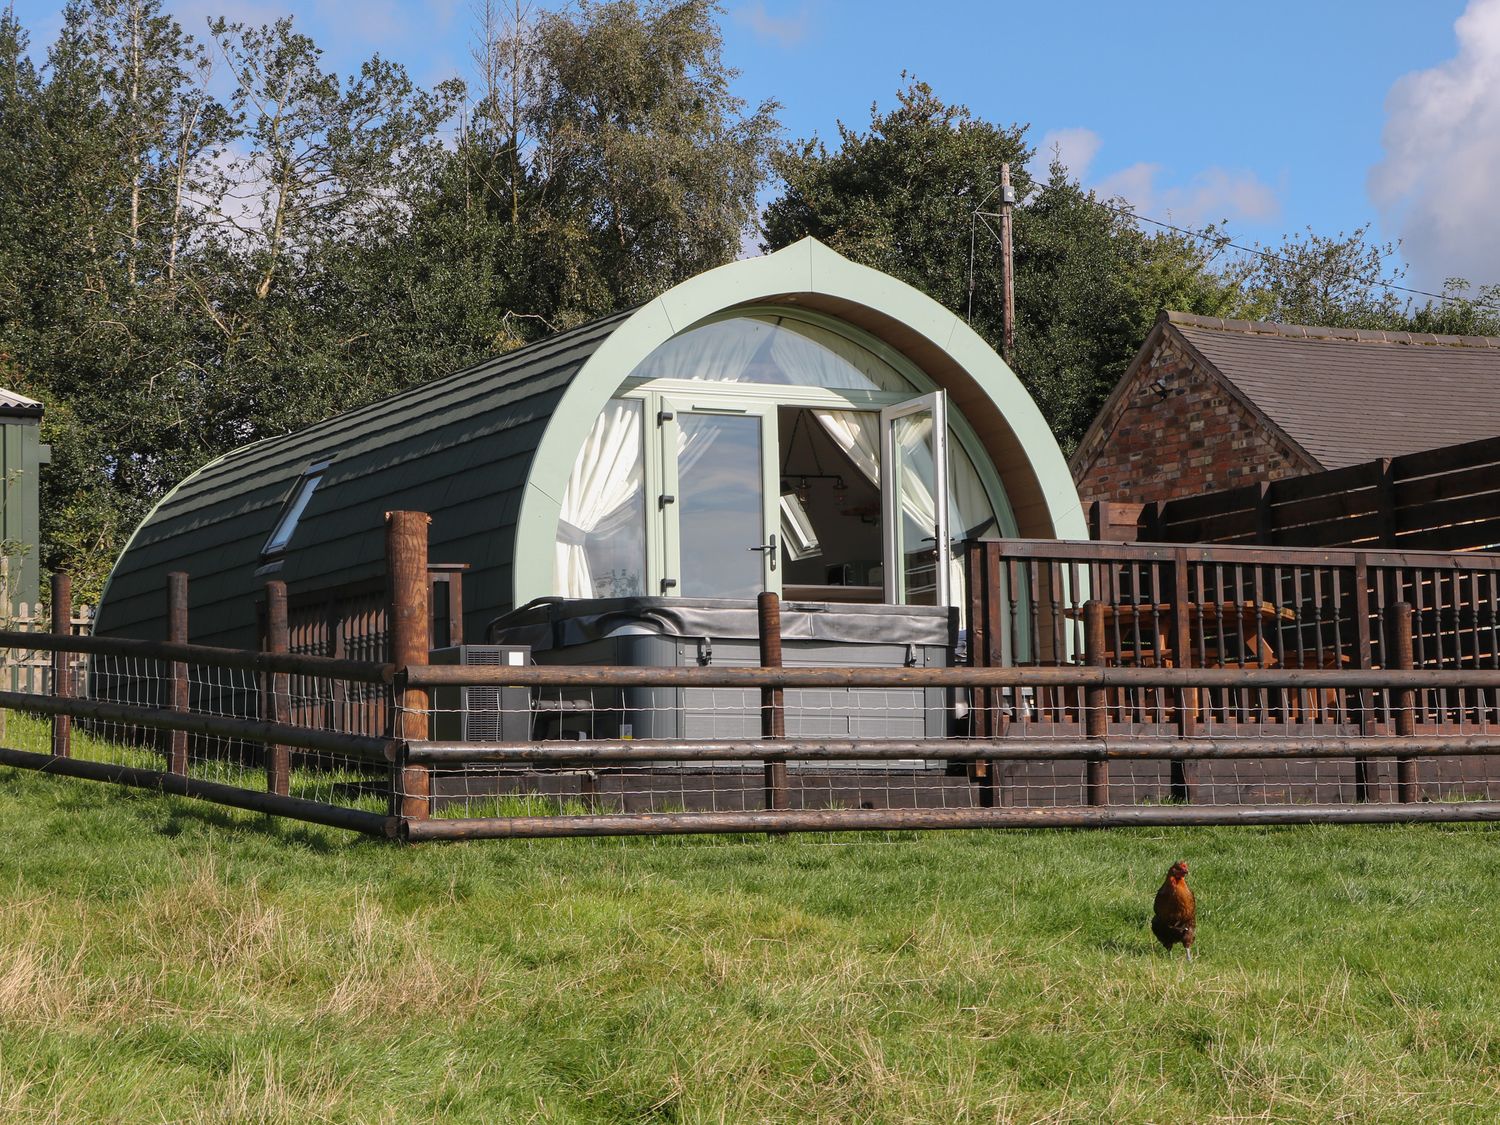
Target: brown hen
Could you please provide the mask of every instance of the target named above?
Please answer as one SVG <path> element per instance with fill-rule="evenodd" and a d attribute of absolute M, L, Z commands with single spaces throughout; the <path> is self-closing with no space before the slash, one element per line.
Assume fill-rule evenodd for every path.
<path fill-rule="evenodd" d="M 1183 944 L 1188 961 L 1192 960 L 1192 949 L 1196 927 L 1196 912 L 1194 896 L 1186 881 L 1188 866 L 1185 861 L 1178 861 L 1169 868 L 1166 879 L 1156 894 L 1151 928 L 1153 933 L 1169 952 L 1174 944 Z"/>

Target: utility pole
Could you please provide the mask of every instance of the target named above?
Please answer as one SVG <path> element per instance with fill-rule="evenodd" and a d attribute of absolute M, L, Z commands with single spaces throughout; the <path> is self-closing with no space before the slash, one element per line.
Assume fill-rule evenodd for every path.
<path fill-rule="evenodd" d="M 1000 220 L 1001 265 L 1003 301 L 1001 355 L 1007 365 L 1014 366 L 1015 324 L 1014 285 L 1014 265 L 1012 241 L 1013 207 L 1017 200 L 1010 176 L 1009 162 L 1001 164 L 999 185 L 988 192 L 971 215 L 971 221 L 967 320 L 972 323 L 975 290 L 977 238 L 978 225 L 982 222 L 991 235 L 995 235 L 995 230 L 988 220 L 996 218 Z M 997 192 L 1001 195 L 999 214 L 985 210 L 985 206 Z"/>
<path fill-rule="evenodd" d="M 1003 314 L 1002 357 L 1007 365 L 1013 366 L 1015 339 L 1014 270 L 1012 244 L 1012 211 L 1016 196 L 1010 180 L 1010 165 L 1004 162 L 1001 166 L 1001 262 L 1003 297 Z"/>

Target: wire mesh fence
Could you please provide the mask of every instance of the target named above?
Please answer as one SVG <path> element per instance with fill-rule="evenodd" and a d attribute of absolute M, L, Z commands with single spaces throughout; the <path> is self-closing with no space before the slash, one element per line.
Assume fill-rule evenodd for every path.
<path fill-rule="evenodd" d="M 422 514 L 393 512 L 387 526 L 387 580 L 297 600 L 279 580 L 267 582 L 262 653 L 188 645 L 186 575 L 168 576 L 168 642 L 1 632 L 0 645 L 46 663 L 39 688 L 0 691 L 5 724 L 0 762 L 175 791 L 273 813 L 418 840 L 486 836 L 1311 820 L 1500 819 L 1500 560 L 1352 552 L 1287 552 L 1013 541 L 980 545 L 966 556 L 973 599 L 949 643 L 908 643 L 888 621 L 877 631 L 882 666 L 835 664 L 806 637 L 824 626 L 799 619 L 783 652 L 779 599 L 761 595 L 756 642 L 677 637 L 675 667 L 572 665 L 561 648 L 539 665 L 526 645 L 463 646 L 460 567 L 429 567 Z"/>
<path fill-rule="evenodd" d="M 542 668 L 515 669 L 413 669 L 429 698 L 402 721 L 432 732 L 460 730 L 475 699 L 462 692 L 484 690 L 490 728 L 512 732 L 508 741 L 433 740 L 411 744 L 411 757 L 429 771 L 422 788 L 436 821 L 476 821 L 472 828 L 422 826 L 417 835 L 514 834 L 552 831 L 541 821 L 559 817 L 578 831 L 690 830 L 684 823 L 773 827 L 775 823 L 859 827 L 861 813 L 909 813 L 911 826 L 936 825 L 944 813 L 976 813 L 967 823 L 985 823 L 986 810 L 1071 813 L 1083 808 L 1175 808 L 1199 814 L 1261 812 L 1274 807 L 1315 820 L 1332 807 L 1405 809 L 1412 820 L 1442 814 L 1441 802 L 1456 819 L 1500 814 L 1500 752 L 1500 731 L 1483 707 L 1435 732 L 1416 723 L 1419 711 L 1401 692 L 1496 691 L 1500 673 L 1425 673 L 1403 680 L 1393 671 L 1295 670 L 1143 670 L 1078 666 L 1042 669 L 674 669 Z M 1336 696 L 1318 705 L 1355 716 L 1347 723 L 1286 722 L 1310 697 Z M 1396 735 L 1361 731 L 1360 707 L 1402 720 Z M 1236 696 L 1221 705 L 1231 716 L 1221 723 L 1204 704 L 1211 691 Z M 1056 714 L 1033 725 L 1040 695 Z M 760 821 L 715 819 L 721 814 L 764 814 Z M 793 814 L 849 814 L 803 823 Z M 1180 722 L 1187 711 L 1202 712 L 1185 734 Z M 1166 730 L 1154 708 L 1179 723 Z"/>
<path fill-rule="evenodd" d="M 110 767 L 112 776 L 217 799 L 313 820 L 425 838 L 462 835 L 929 826 L 1006 823 L 1003 813 L 1027 813 L 1026 824 L 1079 823 L 1079 811 L 1178 810 L 1214 820 L 1215 812 L 1327 819 L 1330 809 L 1391 809 L 1391 818 L 1500 816 L 1500 725 L 1494 718 L 1500 671 L 1121 668 L 1084 664 L 1047 668 L 672 668 L 415 666 L 403 668 L 309 657 L 42 635 L 23 642 L 51 649 L 59 671 L 46 694 L 4 693 L 8 763 Z M 379 710 L 381 734 L 369 734 L 370 714 Z M 1312 706 L 1331 717 L 1305 720 Z"/>
<path fill-rule="evenodd" d="M 388 724 L 392 711 L 389 667 L 187 646 L 44 634 L 25 641 L 50 653 L 52 665 L 44 692 L 0 692 L 4 708 L 4 742 L 7 764 L 156 787 L 311 820 L 373 830 L 383 827 L 389 812 L 393 750 L 389 739 L 333 724 L 293 725 L 285 717 L 354 691 L 382 698 L 381 710 Z M 9 644 L 16 644 L 17 634 L 3 634 Z"/>

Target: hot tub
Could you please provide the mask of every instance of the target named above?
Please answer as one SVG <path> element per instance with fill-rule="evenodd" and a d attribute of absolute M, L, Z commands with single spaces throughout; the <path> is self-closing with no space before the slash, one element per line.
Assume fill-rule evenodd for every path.
<path fill-rule="evenodd" d="M 618 599 L 539 599 L 492 621 L 487 634 L 490 643 L 529 646 L 537 663 L 629 667 L 758 666 L 758 615 L 753 601 L 634 597 Z M 760 698 L 758 689 L 578 687 L 537 692 L 540 738 L 737 739 L 761 736 Z M 953 610 L 937 607 L 788 602 L 780 608 L 785 666 L 944 667 L 950 665 L 956 628 Z M 787 689 L 784 697 L 787 737 L 826 738 L 936 738 L 950 733 L 951 711 L 944 689 L 906 688 Z"/>

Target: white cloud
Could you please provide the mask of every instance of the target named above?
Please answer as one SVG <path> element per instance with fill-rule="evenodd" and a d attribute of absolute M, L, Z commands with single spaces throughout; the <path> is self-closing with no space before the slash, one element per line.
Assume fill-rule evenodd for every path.
<path fill-rule="evenodd" d="M 1280 212 L 1279 193 L 1252 171 L 1209 166 L 1184 181 L 1170 182 L 1163 164 L 1141 161 L 1102 175 L 1092 174 L 1103 141 L 1098 133 L 1082 126 L 1050 130 L 1041 137 L 1028 169 L 1034 180 L 1045 181 L 1054 156 L 1068 169 L 1070 175 L 1105 198 L 1124 198 L 1143 215 L 1190 225 L 1233 219 L 1261 222 L 1276 218 Z"/>
<path fill-rule="evenodd" d="M 758 39 L 776 42 L 783 47 L 795 47 L 807 38 L 810 20 L 808 7 L 805 3 L 792 16 L 775 16 L 768 11 L 764 0 L 755 0 L 734 8 L 732 15 L 735 22 L 748 27 Z"/>
<path fill-rule="evenodd" d="M 1093 189 L 1104 199 L 1121 198 L 1126 199 L 1141 212 L 1155 217 L 1153 209 L 1157 196 L 1156 179 L 1162 170 L 1162 166 L 1156 163 L 1138 162 L 1086 185 Z"/>
<path fill-rule="evenodd" d="M 1075 178 L 1082 180 L 1086 177 L 1101 144 L 1101 137 L 1092 130 L 1082 127 L 1070 127 L 1047 131 L 1036 146 L 1036 154 L 1027 166 L 1033 180 L 1044 182 L 1048 177 L 1050 165 L 1055 156 Z"/>
<path fill-rule="evenodd" d="M 1395 82 L 1387 96 L 1383 137 L 1384 157 L 1369 173 L 1368 188 L 1388 230 L 1401 238 L 1414 282 L 1433 287 L 1449 276 L 1463 276 L 1478 284 L 1500 283 L 1500 208 L 1496 208 L 1496 184 L 1500 182 L 1500 0 L 1472 0 L 1455 24 L 1457 56 L 1427 70 L 1407 74 Z"/>
<path fill-rule="evenodd" d="M 1229 220 L 1264 222 L 1276 218 L 1280 212 L 1280 202 L 1276 191 L 1252 171 L 1211 166 L 1197 173 L 1183 184 L 1159 184 L 1163 171 L 1161 164 L 1137 163 L 1090 184 L 1102 197 L 1123 197 L 1141 214 L 1190 226 Z"/>

